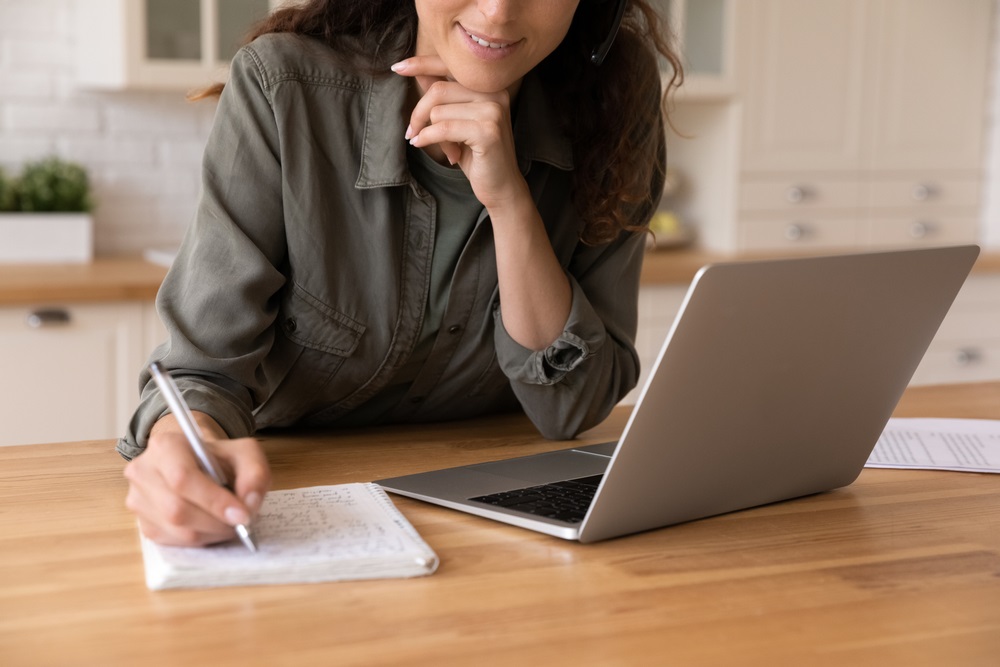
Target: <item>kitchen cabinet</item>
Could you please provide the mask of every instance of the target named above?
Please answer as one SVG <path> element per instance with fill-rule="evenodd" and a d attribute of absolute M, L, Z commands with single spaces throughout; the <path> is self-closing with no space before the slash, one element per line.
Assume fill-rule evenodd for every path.
<path fill-rule="evenodd" d="M 937 333 L 913 378 L 913 384 L 928 384 L 991 381 L 1000 378 L 1000 275 L 995 274 L 974 274 L 969 277 Z"/>
<path fill-rule="evenodd" d="M 0 366 L 4 371 L 4 381 L 0 388 L 0 445 L 23 444 L 110 438 L 119 436 L 137 402 L 137 376 L 147 353 L 143 344 L 143 302 L 120 302 L 95 304 L 48 304 L 0 307 Z"/>
<path fill-rule="evenodd" d="M 185 90 L 202 86 L 224 78 L 227 65 L 235 53 L 243 36 L 253 23 L 265 17 L 271 9 L 279 4 L 278 0 L 75 0 L 77 84 L 87 88 Z"/>
<path fill-rule="evenodd" d="M 138 373 L 153 348 L 165 339 L 165 331 L 156 315 L 153 300 L 167 269 L 135 258 L 103 258 L 87 264 L 0 264 L 0 365 L 4 380 L 0 390 L 0 445 L 115 438 L 120 436 L 138 401 Z"/>
<path fill-rule="evenodd" d="M 698 109 L 702 117 L 724 119 L 711 126 L 698 126 L 694 146 L 684 147 L 686 138 L 673 139 L 674 166 L 694 165 L 693 179 L 703 191 L 688 216 L 700 227 L 702 244 L 711 250 L 752 252 L 904 247 L 974 242 L 978 239 L 993 1 L 985 0 L 839 0 L 746 0 L 734 4 L 737 93 L 725 109 Z M 705 159 L 690 159 L 697 151 L 710 152 L 718 135 L 734 141 L 738 148 L 709 166 Z M 731 210 L 712 203 L 733 194 Z"/>
<path fill-rule="evenodd" d="M 681 99 L 692 100 L 727 99 L 735 93 L 734 37 L 734 0 L 653 0 L 653 5 L 662 16 L 666 17 L 673 34 L 685 68 L 685 84 L 677 94 Z M 664 61 L 665 76 L 669 75 L 669 68 Z"/>

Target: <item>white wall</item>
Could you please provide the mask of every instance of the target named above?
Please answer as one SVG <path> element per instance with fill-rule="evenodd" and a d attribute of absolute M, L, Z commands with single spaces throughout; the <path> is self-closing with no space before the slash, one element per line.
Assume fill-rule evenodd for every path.
<path fill-rule="evenodd" d="M 88 166 L 95 189 L 96 254 L 103 256 L 136 254 L 148 247 L 176 247 L 197 206 L 201 155 L 214 112 L 214 102 L 187 103 L 182 93 L 82 92 L 75 89 L 73 77 L 74 3 L 70 0 L 0 0 L 0 165 L 9 173 L 19 170 L 25 163 L 54 153 Z"/>
<path fill-rule="evenodd" d="M 0 166 L 17 171 L 25 162 L 55 153 L 88 166 L 96 189 L 96 252 L 101 256 L 136 254 L 149 247 L 171 247 L 178 243 L 193 214 L 197 202 L 200 158 L 215 107 L 209 102 L 187 103 L 181 93 L 79 92 L 73 83 L 74 3 L 69 0 L 0 0 Z M 996 0 L 991 120 L 986 161 L 987 174 L 983 212 L 984 243 L 1000 248 L 1000 0 Z"/>

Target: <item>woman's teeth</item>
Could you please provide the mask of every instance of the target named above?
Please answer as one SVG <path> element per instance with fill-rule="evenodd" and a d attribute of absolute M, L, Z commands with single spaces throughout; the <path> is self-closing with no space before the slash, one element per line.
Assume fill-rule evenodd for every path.
<path fill-rule="evenodd" d="M 501 44 L 489 42 L 485 40 L 470 32 L 466 31 L 467 35 L 474 41 L 480 45 L 486 47 L 494 49 L 501 49 L 505 48 L 509 46 L 509 44 Z"/>

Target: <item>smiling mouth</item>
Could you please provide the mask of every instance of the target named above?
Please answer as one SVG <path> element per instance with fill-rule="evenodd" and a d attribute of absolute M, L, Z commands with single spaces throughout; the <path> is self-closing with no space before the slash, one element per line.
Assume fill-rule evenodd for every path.
<path fill-rule="evenodd" d="M 507 48 L 518 42 L 511 42 L 501 43 L 489 41 L 463 28 L 466 34 L 475 42 L 481 46 L 493 49 L 500 50 Z"/>

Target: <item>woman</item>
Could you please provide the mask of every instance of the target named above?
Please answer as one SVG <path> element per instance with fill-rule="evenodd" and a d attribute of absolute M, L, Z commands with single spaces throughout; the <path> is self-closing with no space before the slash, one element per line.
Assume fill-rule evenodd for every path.
<path fill-rule="evenodd" d="M 657 50 L 680 72 L 646 0 L 313 0 L 273 14 L 235 58 L 220 103 L 203 164 L 203 195 L 198 214 L 158 295 L 158 309 L 171 337 L 152 356 L 172 372 L 215 453 L 234 481 L 233 494 L 205 478 L 147 372 L 141 378 L 142 402 L 117 450 L 127 458 L 128 504 L 149 538 L 166 544 L 201 545 L 227 539 L 258 510 L 271 478 L 265 457 L 252 435 L 259 428 L 295 425 L 333 426 L 454 419 L 521 408 L 547 438 L 568 438 L 600 421 L 637 381 L 638 361 L 633 345 L 644 231 L 662 187 L 665 153 Z M 611 49 L 619 7 L 627 5 L 626 17 Z"/>

